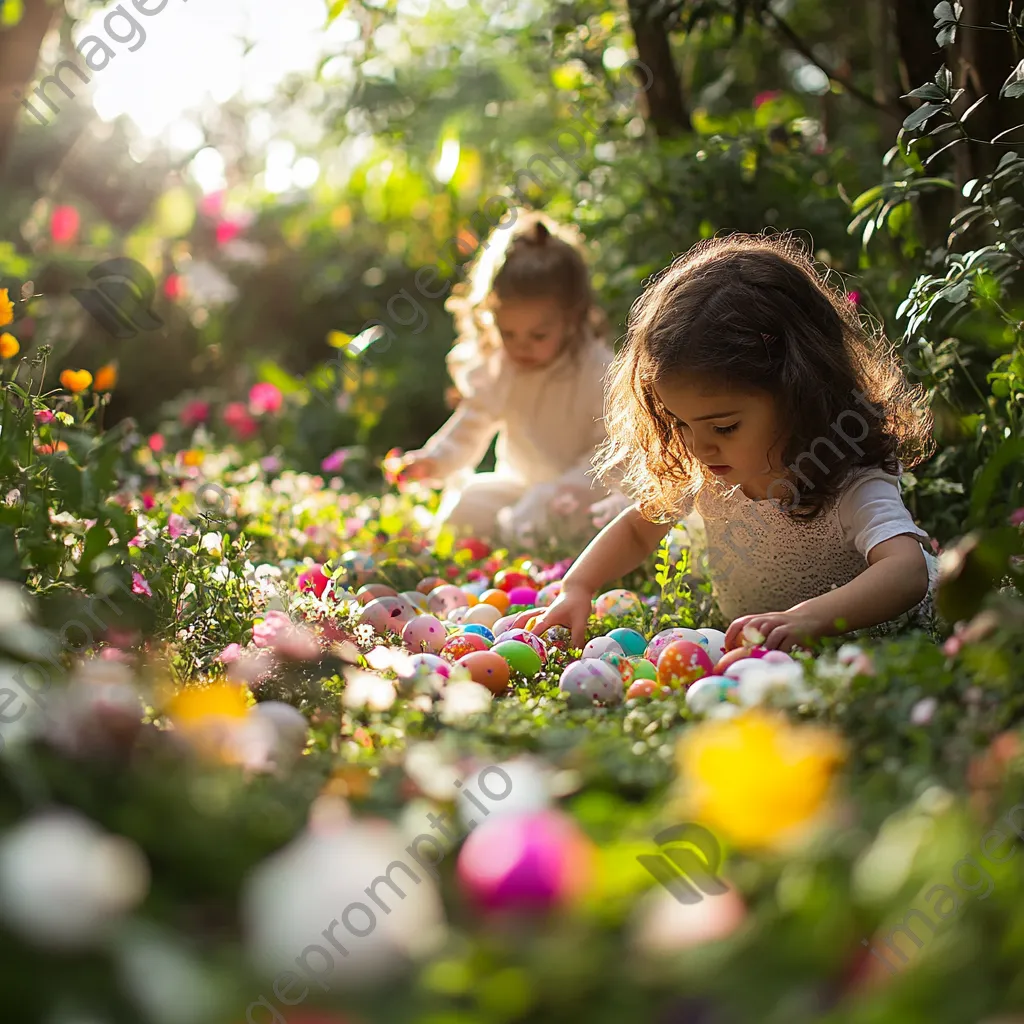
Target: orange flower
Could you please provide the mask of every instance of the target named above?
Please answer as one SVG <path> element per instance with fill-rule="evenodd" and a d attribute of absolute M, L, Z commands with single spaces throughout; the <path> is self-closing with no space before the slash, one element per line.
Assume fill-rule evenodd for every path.
<path fill-rule="evenodd" d="M 107 392 L 111 391 L 116 387 L 118 380 L 118 374 L 116 364 L 110 363 L 98 368 L 93 385 L 93 390 L 97 392 Z"/>
<path fill-rule="evenodd" d="M 93 382 L 93 375 L 86 370 L 64 370 L 60 375 L 60 382 L 65 388 L 73 393 L 79 393 L 88 389 Z"/>
<path fill-rule="evenodd" d="M 10 300 L 8 290 L 0 288 L 0 327 L 5 326 L 13 322 L 14 318 L 13 311 L 13 304 Z"/>
<path fill-rule="evenodd" d="M 55 445 L 47 443 L 36 445 L 35 449 L 38 454 L 52 454 L 69 451 L 67 443 L 62 441 L 57 441 Z"/>
<path fill-rule="evenodd" d="M 188 449 L 181 453 L 181 459 L 183 464 L 187 467 L 197 467 L 201 466 L 204 460 L 204 456 L 202 451 L 195 449 Z"/>
<path fill-rule="evenodd" d="M 8 359 L 12 358 L 18 354 L 20 350 L 20 345 L 17 339 L 9 333 L 2 333 L 0 336 L 0 359 Z"/>

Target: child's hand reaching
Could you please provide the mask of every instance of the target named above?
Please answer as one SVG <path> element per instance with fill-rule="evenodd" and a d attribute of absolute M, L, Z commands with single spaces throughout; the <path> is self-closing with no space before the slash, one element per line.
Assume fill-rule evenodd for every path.
<path fill-rule="evenodd" d="M 746 615 L 733 621 L 726 632 L 725 649 L 731 650 L 740 645 L 748 628 L 764 637 L 759 646 L 769 649 L 778 649 L 787 653 L 794 647 L 805 646 L 828 632 L 828 627 L 812 609 L 797 607 L 786 611 Z"/>
<path fill-rule="evenodd" d="M 437 460 L 424 454 L 422 450 L 415 450 L 404 454 L 399 471 L 405 479 L 417 481 L 426 480 L 435 480 L 439 478 L 440 474 Z"/>
<path fill-rule="evenodd" d="M 534 631 L 537 636 L 553 626 L 559 625 L 567 627 L 571 634 L 572 647 L 582 648 L 586 641 L 586 631 L 592 608 L 593 593 L 585 588 L 571 586 L 563 590 L 534 626 Z M 512 625 L 517 628 L 524 628 L 526 623 L 538 613 L 526 612 L 517 616 Z"/>

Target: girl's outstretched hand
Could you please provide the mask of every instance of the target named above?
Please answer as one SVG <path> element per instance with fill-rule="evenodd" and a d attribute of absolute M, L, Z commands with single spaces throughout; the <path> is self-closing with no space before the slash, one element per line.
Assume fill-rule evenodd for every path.
<path fill-rule="evenodd" d="M 534 631 L 537 635 L 554 626 L 559 625 L 569 628 L 572 646 L 576 648 L 582 648 L 586 641 L 586 631 L 592 608 L 593 593 L 585 588 L 570 587 L 563 590 L 534 626 Z M 538 613 L 527 612 L 519 614 L 514 621 L 514 627 L 524 628 L 526 622 Z"/>
<path fill-rule="evenodd" d="M 729 651 L 740 645 L 744 638 L 744 630 L 748 627 L 765 638 L 758 645 L 770 649 L 778 649 L 788 654 L 792 648 L 805 646 L 823 635 L 826 630 L 825 625 L 812 610 L 797 607 L 787 611 L 747 615 L 733 621 L 726 632 L 725 647 Z"/>
<path fill-rule="evenodd" d="M 438 479 L 439 475 L 437 460 L 426 455 L 420 450 L 406 452 L 402 459 L 401 472 L 406 479 L 419 481 Z"/>

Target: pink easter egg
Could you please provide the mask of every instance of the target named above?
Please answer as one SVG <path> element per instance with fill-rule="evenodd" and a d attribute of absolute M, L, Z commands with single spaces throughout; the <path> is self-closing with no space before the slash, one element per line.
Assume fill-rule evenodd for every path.
<path fill-rule="evenodd" d="M 510 606 L 530 606 L 534 604 L 537 598 L 537 591 L 531 587 L 523 586 L 517 586 L 508 591 Z"/>
<path fill-rule="evenodd" d="M 555 581 L 546 585 L 537 593 L 536 602 L 539 606 L 544 607 L 550 606 L 561 593 L 563 585 L 562 581 Z"/>
<path fill-rule="evenodd" d="M 447 639 L 446 628 L 434 615 L 419 615 L 407 623 L 402 632 L 403 643 L 410 651 L 438 653 L 443 647 Z"/>
<path fill-rule="evenodd" d="M 467 594 L 458 587 L 450 584 L 444 584 L 437 587 L 427 595 L 428 607 L 432 613 L 439 616 L 445 615 L 457 607 L 468 606 L 470 602 Z"/>
<path fill-rule="evenodd" d="M 594 858 L 592 845 L 571 818 L 557 811 L 540 811 L 485 819 L 470 832 L 459 853 L 457 871 L 460 883 L 472 903 L 482 910 L 493 912 L 541 912 L 565 906 L 586 891 L 591 879 Z M 490 784 L 497 792 L 502 780 L 490 779 Z"/>
<path fill-rule="evenodd" d="M 418 610 L 403 598 L 396 596 L 384 596 L 370 601 L 361 611 L 359 618 L 361 624 L 369 624 L 377 633 L 392 632 L 401 634 L 407 624 L 419 614 Z"/>
<path fill-rule="evenodd" d="M 434 673 L 447 680 L 450 678 L 452 668 L 451 663 L 432 653 L 425 652 L 411 656 L 409 662 L 411 675 L 416 676 Z"/>

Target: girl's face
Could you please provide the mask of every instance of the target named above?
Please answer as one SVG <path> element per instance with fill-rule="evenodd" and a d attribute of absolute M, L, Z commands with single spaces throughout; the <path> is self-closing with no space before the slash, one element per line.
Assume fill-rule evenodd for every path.
<path fill-rule="evenodd" d="M 786 439 L 773 399 L 769 393 L 707 387 L 678 378 L 657 383 L 655 390 L 662 402 L 674 416 L 688 452 L 726 483 L 739 487 L 749 498 L 762 499 L 770 496 L 769 489 L 773 482 L 784 475 L 782 460 Z"/>
<path fill-rule="evenodd" d="M 558 300 L 551 298 L 538 299 L 517 299 L 504 302 L 496 301 L 493 306 L 494 321 L 509 359 L 516 365 L 525 369 L 542 368 L 555 360 L 563 348 L 571 329 L 570 321 Z"/>

